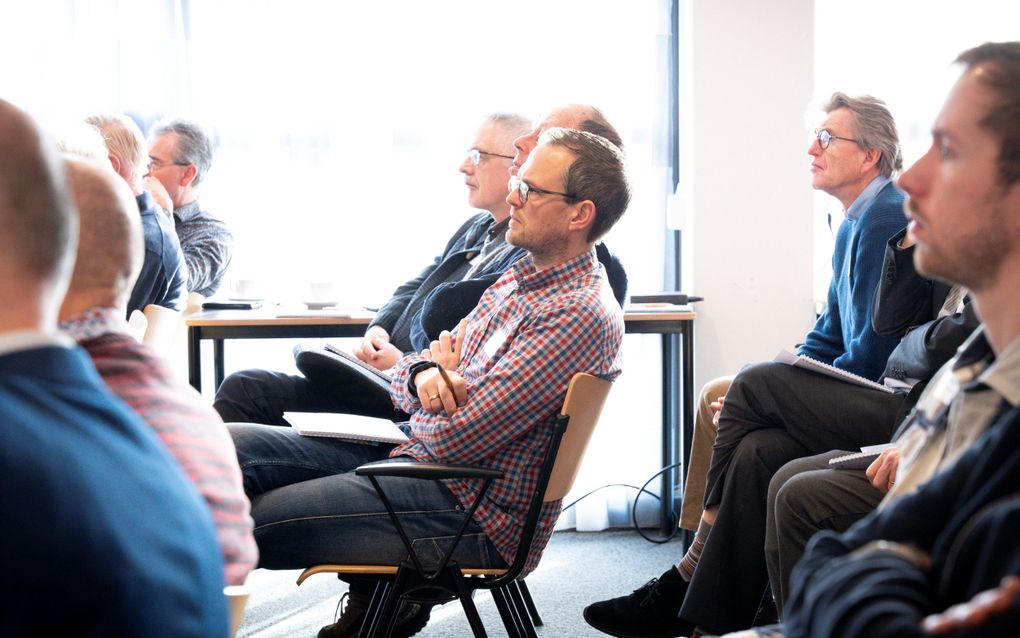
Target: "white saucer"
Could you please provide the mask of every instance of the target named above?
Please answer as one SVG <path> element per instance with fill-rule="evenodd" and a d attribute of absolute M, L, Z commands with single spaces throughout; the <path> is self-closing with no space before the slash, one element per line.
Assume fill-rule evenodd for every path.
<path fill-rule="evenodd" d="M 304 301 L 303 303 L 307 306 L 309 310 L 321 310 L 334 307 L 340 302 L 334 301 Z"/>

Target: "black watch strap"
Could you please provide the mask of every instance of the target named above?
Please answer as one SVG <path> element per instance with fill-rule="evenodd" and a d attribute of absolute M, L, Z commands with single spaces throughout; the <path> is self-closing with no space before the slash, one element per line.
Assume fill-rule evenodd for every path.
<path fill-rule="evenodd" d="M 417 388 L 414 381 L 417 374 L 427 369 L 439 367 L 439 364 L 434 361 L 427 360 L 416 363 L 410 366 L 408 373 L 408 380 L 407 384 L 409 393 L 413 396 L 417 396 Z"/>

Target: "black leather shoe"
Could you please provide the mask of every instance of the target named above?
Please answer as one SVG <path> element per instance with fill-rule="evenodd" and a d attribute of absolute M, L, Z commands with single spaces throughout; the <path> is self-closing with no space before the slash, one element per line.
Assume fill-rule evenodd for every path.
<path fill-rule="evenodd" d="M 679 636 L 688 636 L 694 631 L 694 625 L 678 617 L 679 610 L 683 602 L 688 584 L 674 567 L 670 567 L 661 577 L 651 580 L 629 595 L 591 604 L 583 610 L 584 618 L 589 625 L 607 634 L 621 638 L 671 638 Z"/>

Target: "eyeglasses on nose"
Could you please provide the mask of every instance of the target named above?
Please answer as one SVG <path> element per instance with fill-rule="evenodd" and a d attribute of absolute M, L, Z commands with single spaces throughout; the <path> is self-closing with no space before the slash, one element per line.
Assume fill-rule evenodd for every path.
<path fill-rule="evenodd" d="M 487 152 L 476 148 L 472 148 L 467 151 L 473 165 L 478 166 L 482 160 L 483 156 L 487 156 L 500 157 L 509 159 L 513 159 L 513 155 L 509 155 Z"/>
<path fill-rule="evenodd" d="M 827 149 L 833 140 L 841 140 L 853 142 L 859 145 L 862 145 L 860 141 L 856 139 L 838 136 L 832 134 L 826 129 L 821 129 L 814 132 L 814 137 L 817 141 L 818 144 L 821 149 Z"/>
<path fill-rule="evenodd" d="M 572 201 L 579 199 L 576 195 L 543 189 L 530 185 L 515 175 L 510 177 L 508 184 L 508 191 L 512 194 L 515 190 L 519 193 L 520 199 L 522 204 L 527 202 L 530 193 L 545 195 L 558 195 Z"/>
<path fill-rule="evenodd" d="M 156 170 L 158 170 L 166 166 L 188 166 L 187 163 L 178 162 L 174 161 L 167 163 L 157 159 L 150 159 L 148 166 L 150 172 Z"/>

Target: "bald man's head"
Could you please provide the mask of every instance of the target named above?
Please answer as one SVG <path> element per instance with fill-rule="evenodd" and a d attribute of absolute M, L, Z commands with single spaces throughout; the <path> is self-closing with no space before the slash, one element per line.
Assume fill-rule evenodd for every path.
<path fill-rule="evenodd" d="M 0 100 L 0 305 L 3 309 L 2 329 L 46 328 L 55 318 L 73 258 L 76 233 L 76 213 L 68 192 L 63 165 L 54 143 L 43 135 L 37 125 L 24 113 L 6 101 Z"/>
<path fill-rule="evenodd" d="M 77 260 L 60 316 L 61 321 L 93 307 L 114 307 L 126 312 L 127 301 L 142 265 L 144 247 L 140 220 L 135 199 L 126 183 L 107 167 L 85 160 L 68 157 L 67 162 L 71 190 L 79 211 L 80 227 Z"/>

